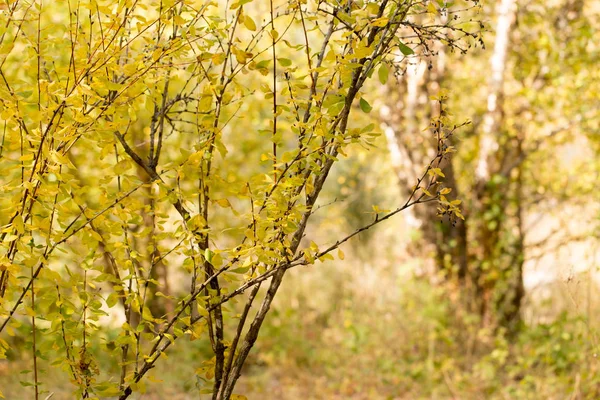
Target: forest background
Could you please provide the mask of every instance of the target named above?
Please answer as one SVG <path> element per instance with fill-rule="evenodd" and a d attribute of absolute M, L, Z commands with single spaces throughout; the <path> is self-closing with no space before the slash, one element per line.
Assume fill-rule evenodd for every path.
<path fill-rule="evenodd" d="M 0 76 L 2 140 L 0 291 L 0 396 L 9 399 L 51 398 L 222 399 L 595 399 L 600 397 L 598 349 L 600 178 L 600 2 L 591 0 L 403 1 L 130 1 L 28 2 L 8 0 L 0 4 Z"/>

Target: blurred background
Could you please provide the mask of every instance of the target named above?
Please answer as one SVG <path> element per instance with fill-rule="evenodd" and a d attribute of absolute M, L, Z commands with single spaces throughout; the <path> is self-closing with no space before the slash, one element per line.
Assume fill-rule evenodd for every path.
<path fill-rule="evenodd" d="M 420 205 L 360 236 L 343 248 L 346 259 L 293 271 L 287 278 L 255 352 L 243 384 L 257 398 L 298 399 L 600 399 L 598 371 L 598 284 L 600 196 L 598 189 L 600 166 L 600 1 L 508 1 L 483 2 L 474 17 L 484 22 L 484 48 L 470 49 L 466 55 L 440 48 L 431 50 L 435 56 L 409 60 L 399 69 L 391 72 L 384 89 L 375 89 L 367 96 L 374 108 L 371 113 L 382 133 L 372 149 L 357 149 L 336 166 L 334 179 L 340 184 L 327 192 L 308 236 L 318 243 L 328 242 L 371 221 L 370 206 L 391 210 L 404 200 L 436 146 L 427 127 L 438 106 L 430 99 L 446 89 L 448 110 L 455 122 L 472 121 L 453 138 L 457 151 L 444 172 L 453 197 L 462 200 L 465 219 L 453 225 L 435 218 L 435 206 Z M 476 306 L 464 303 L 464 292 L 472 293 Z M 343 207 L 327 206 L 334 201 Z"/>
<path fill-rule="evenodd" d="M 441 44 L 420 57 L 408 57 L 394 67 L 380 69 L 364 93 L 372 108 L 368 114 L 357 110 L 354 118 L 375 123 L 373 146 L 356 146 L 336 165 L 305 236 L 319 245 L 330 244 L 373 220 L 373 205 L 384 211 L 403 205 L 416 181 L 436 151 L 436 142 L 428 128 L 440 111 L 437 95 L 444 94 L 444 110 L 457 125 L 470 122 L 454 134 L 452 162 L 444 166 L 445 185 L 454 189 L 449 197 L 460 200 L 465 220 L 439 219 L 435 205 L 421 204 L 361 234 L 343 246 L 339 259 L 289 271 L 243 373 L 238 392 L 252 399 L 600 399 L 600 373 L 598 364 L 600 221 L 600 0 L 500 0 L 483 2 L 469 11 L 476 28 L 482 30 L 484 45 L 452 51 Z M 211 354 L 207 342 L 178 342 L 167 360 L 157 365 L 147 393 L 135 399 L 195 399 L 205 383 L 200 374 L 195 374 L 194 358 Z M 14 377 L 18 362 L 0 364 L 0 386 L 9 399 L 30 398 Z M 246 153 L 256 152 L 255 139 L 229 134 L 230 161 L 243 169 Z M 58 370 L 45 372 L 55 377 L 54 398 L 67 399 L 71 389 Z M 439 2 L 440 18 L 454 18 L 444 1 Z M 254 14 L 263 12 L 261 2 L 254 2 Z M 177 288 L 177 273 L 170 276 L 172 288 Z M 24 366 L 23 381 L 31 374 Z"/>

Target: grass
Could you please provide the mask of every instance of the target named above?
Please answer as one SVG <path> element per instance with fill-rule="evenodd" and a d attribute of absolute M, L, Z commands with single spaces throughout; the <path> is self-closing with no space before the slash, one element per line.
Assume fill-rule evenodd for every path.
<path fill-rule="evenodd" d="M 360 284 L 363 274 L 359 266 L 353 272 L 333 266 L 305 274 L 295 271 L 289 277 L 263 329 L 240 380 L 237 392 L 251 399 L 280 400 L 321 399 L 491 399 L 600 399 L 600 374 L 597 353 L 596 328 L 589 325 L 587 320 L 574 314 L 556 312 L 544 322 L 531 323 L 513 340 L 493 334 L 465 318 L 456 318 L 456 311 L 447 292 L 421 279 L 399 274 L 395 268 L 380 271 L 387 279 L 379 281 L 379 290 Z M 205 341 L 178 341 L 152 372 L 144 394 L 135 394 L 132 399 L 156 400 L 161 399 L 177 400 L 210 398 L 199 393 L 203 380 L 194 373 L 209 353 Z M 30 352 L 18 346 L 19 351 L 9 354 L 11 361 L 0 362 L 0 387 L 7 399 L 33 399 L 33 388 L 19 383 L 32 380 Z M 43 388 L 55 400 L 74 399 L 66 369 L 41 361 Z M 113 361 L 96 348 L 98 363 L 118 381 L 118 372 Z M 535 307 L 552 307 L 547 303 Z"/>

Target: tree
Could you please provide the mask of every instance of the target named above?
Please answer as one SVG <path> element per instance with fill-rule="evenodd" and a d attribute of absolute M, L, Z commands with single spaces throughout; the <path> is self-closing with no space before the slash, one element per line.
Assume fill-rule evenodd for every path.
<path fill-rule="evenodd" d="M 506 140 L 503 117 L 504 87 L 507 55 L 510 44 L 511 32 L 516 11 L 515 0 L 503 0 L 497 3 L 497 17 L 494 48 L 490 60 L 491 74 L 486 102 L 487 107 L 481 128 L 479 152 L 475 169 L 475 199 L 473 203 L 479 214 L 479 219 L 475 228 L 480 250 L 472 278 L 479 314 L 486 320 L 497 317 L 503 321 L 502 325 L 511 324 L 518 320 L 520 313 L 520 305 L 524 294 L 522 276 L 522 246 L 523 240 L 522 229 L 518 229 L 517 245 L 513 246 L 515 258 L 509 257 L 508 265 L 501 265 L 506 247 L 501 244 L 501 234 L 505 216 L 503 212 L 506 208 L 508 190 L 507 179 L 511 171 L 501 171 L 500 163 L 509 162 L 506 158 L 501 161 L 500 143 L 506 141 L 504 154 L 511 153 L 514 142 L 519 144 L 515 147 L 520 148 L 521 138 L 514 141 Z M 516 274 L 516 283 L 502 289 L 511 293 L 506 296 L 511 304 L 509 312 L 506 304 L 494 304 L 494 288 L 507 269 Z M 517 219 L 520 226 L 521 215 L 519 211 Z M 504 315 L 494 315 L 496 311 Z M 485 271 L 493 271 L 491 274 Z"/>
<path fill-rule="evenodd" d="M 428 247 L 433 249 L 437 268 L 453 285 L 472 311 L 489 327 L 515 330 L 520 324 L 524 297 L 523 270 L 526 262 L 551 249 L 540 250 L 541 246 L 558 233 L 566 244 L 579 237 L 590 237 L 590 232 L 573 236 L 560 229 L 540 241 L 528 227 L 527 216 L 552 214 L 558 218 L 570 208 L 586 203 L 592 194 L 586 186 L 575 183 L 585 181 L 597 168 L 587 159 L 582 158 L 582 166 L 564 166 L 556 159 L 564 144 L 590 139 L 594 135 L 592 125 L 597 117 L 592 105 L 597 92 L 592 67 L 598 57 L 590 35 L 594 19 L 594 7 L 584 1 L 568 0 L 555 3 L 500 0 L 487 6 L 482 12 L 496 17 L 490 27 L 494 35 L 485 41 L 492 44 L 489 52 L 482 51 L 463 59 L 441 48 L 430 49 L 444 57 L 414 61 L 400 78 L 400 90 L 387 86 L 382 116 L 391 154 L 398 154 L 396 168 L 402 191 L 417 165 L 436 147 L 426 134 L 419 131 L 427 124 L 437 105 L 430 104 L 429 97 L 439 86 L 470 95 L 451 97 L 449 105 L 459 118 L 467 115 L 474 123 L 461 136 L 458 155 L 442 169 L 447 183 L 464 203 L 466 221 L 452 230 L 443 225 L 437 229 L 426 222 L 433 213 L 433 207 L 420 207 L 413 210 Z"/>
<path fill-rule="evenodd" d="M 250 4 L 251 0 L 239 0 L 226 4 L 197 1 L 97 1 L 25 2 L 17 0 L 5 4 L 1 14 L 0 66 L 3 130 L 1 159 L 3 199 L 0 272 L 0 333 L 31 332 L 27 339 L 32 348 L 35 398 L 41 394 L 38 363 L 57 353 L 52 362 L 69 372 L 79 397 L 116 396 L 126 400 L 135 390 L 144 391 L 144 377 L 176 339 L 208 340 L 214 356 L 204 361 L 198 372 L 209 380 L 213 399 L 229 399 L 287 269 L 332 258 L 331 253 L 354 236 L 418 203 L 436 202 L 447 216 L 461 217 L 457 203 L 446 200 L 439 165 L 449 156 L 448 140 L 457 128 L 443 111 L 431 122 L 438 146 L 405 200 L 391 212 L 377 211 L 373 221 L 325 248 L 303 240 L 304 232 L 331 169 L 348 145 L 369 145 L 375 136 L 373 124 L 357 125 L 350 117 L 357 107 L 368 113 L 372 108 L 361 90 L 375 71 L 381 78 L 394 62 L 390 54 L 419 52 L 403 43 L 416 34 L 422 47 L 443 40 L 453 47 L 472 35 L 455 22 L 427 23 L 438 3 L 417 1 L 291 1 Z M 118 382 L 100 370 L 91 343 L 110 353 L 121 369 Z M 103 343 L 99 317 L 120 314 L 122 323 L 117 339 Z M 173 275 L 187 280 L 187 288 L 172 286 Z M 10 343 L 0 338 L 0 358 L 5 356 Z"/>
<path fill-rule="evenodd" d="M 411 182 L 419 172 L 419 166 L 436 151 L 437 143 L 433 140 L 426 129 L 434 115 L 447 111 L 435 100 L 438 93 L 447 91 L 445 83 L 448 79 L 446 46 L 442 43 L 436 43 L 426 48 L 425 56 L 410 58 L 404 61 L 402 70 L 394 84 L 383 87 L 386 101 L 380 112 L 380 118 L 384 126 L 389 151 L 402 195 L 406 195 Z M 430 246 L 434 248 L 436 266 L 438 271 L 443 272 L 448 280 L 455 278 L 464 283 L 468 266 L 466 243 L 466 224 L 460 219 L 449 225 L 447 218 L 444 224 L 431 224 L 427 222 L 438 213 L 435 204 L 412 210 L 414 228 L 422 231 L 425 245 L 419 246 L 419 253 Z M 453 163 L 445 162 L 441 167 L 446 185 L 453 190 L 453 197 L 461 198 L 461 194 L 458 190 Z M 452 10 L 442 8 L 436 14 L 436 18 L 440 24 L 448 23 L 448 17 Z M 458 47 L 459 53 L 466 53 L 466 48 Z M 452 137 L 448 145 L 454 145 L 456 140 Z M 450 46 L 451 51 L 458 49 Z"/>

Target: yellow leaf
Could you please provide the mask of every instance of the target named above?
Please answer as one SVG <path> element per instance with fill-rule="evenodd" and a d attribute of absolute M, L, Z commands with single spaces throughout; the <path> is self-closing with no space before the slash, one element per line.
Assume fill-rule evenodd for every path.
<path fill-rule="evenodd" d="M 383 27 L 387 25 L 389 21 L 389 18 L 385 17 L 381 17 L 376 19 L 371 22 L 371 25 L 377 27 Z"/>
<path fill-rule="evenodd" d="M 221 52 L 222 53 L 217 53 L 212 56 L 211 59 L 213 63 L 213 64 L 218 65 L 222 64 L 224 61 L 226 56 L 225 54 Z"/>
<path fill-rule="evenodd" d="M 14 219 L 13 221 L 13 225 L 19 234 L 24 234 L 25 231 L 23 217 L 22 219 L 21 215 L 17 215 Z"/>
<path fill-rule="evenodd" d="M 344 260 L 345 258 L 345 256 L 342 250 L 340 249 L 338 249 L 338 257 L 340 260 Z"/>
<path fill-rule="evenodd" d="M 6 329 L 8 335 L 12 337 L 15 337 L 16 335 L 14 328 L 10 326 L 7 326 Z M 3 358 L 1 357 L 0 357 L 1 360 Z"/>
<path fill-rule="evenodd" d="M 373 3 L 369 3 L 367 6 L 367 10 L 370 14 L 375 15 L 377 14 L 379 10 L 379 6 L 377 4 Z"/>
<path fill-rule="evenodd" d="M 260 87 L 260 90 L 264 93 L 268 93 L 272 92 L 271 89 L 268 84 L 264 83 L 262 83 Z"/>
<path fill-rule="evenodd" d="M 248 16 L 245 16 L 244 19 L 244 25 L 251 31 L 255 31 L 256 29 L 256 25 L 252 18 Z"/>
<path fill-rule="evenodd" d="M 232 206 L 231 205 L 228 199 L 218 199 L 220 200 L 216 200 L 217 204 L 222 207 L 224 208 L 228 208 Z"/>
<path fill-rule="evenodd" d="M 17 235 L 9 234 L 10 235 L 6 235 L 4 239 L 4 242 L 11 242 L 17 239 L 18 237 Z"/>
<path fill-rule="evenodd" d="M 151 312 L 148 307 L 144 307 L 143 309 L 142 316 L 144 320 L 149 321 L 154 321 L 154 318 Z"/>
<path fill-rule="evenodd" d="M 10 53 L 14 47 L 14 43 L 15 42 L 11 41 L 7 43 L 5 43 L 1 46 L 0 47 L 0 55 L 5 55 Z"/>
<path fill-rule="evenodd" d="M 232 52 L 233 52 L 238 63 L 243 64 L 245 64 L 248 58 L 252 57 L 252 53 L 243 51 L 233 47 Z"/>
<path fill-rule="evenodd" d="M 19 161 L 30 161 L 34 159 L 34 157 L 33 153 L 28 153 L 30 154 L 26 154 L 20 157 L 19 156 Z"/>
<path fill-rule="evenodd" d="M 434 174 L 439 175 L 437 176 L 445 177 L 445 176 L 441 170 L 440 168 L 433 168 L 432 170 Z"/>
<path fill-rule="evenodd" d="M 372 46 L 366 46 L 361 43 L 361 44 L 357 46 L 354 50 L 354 54 L 353 55 L 357 58 L 363 58 L 369 56 L 374 51 L 374 47 Z"/>
<path fill-rule="evenodd" d="M 131 168 L 132 164 L 127 160 L 125 159 L 120 161 L 114 166 L 114 170 L 117 175 L 121 175 L 122 174 L 126 171 Z"/>
<path fill-rule="evenodd" d="M 124 66 L 123 67 L 122 69 L 125 74 L 129 76 L 133 75 L 137 70 L 137 65 L 133 64 L 128 64 Z"/>
<path fill-rule="evenodd" d="M 173 19 L 175 24 L 178 25 L 184 25 L 186 22 L 186 20 L 180 16 L 179 15 L 175 15 Z"/>
<path fill-rule="evenodd" d="M 154 51 L 152 55 L 152 60 L 156 62 L 157 61 L 159 60 L 162 54 L 162 49 L 159 48 Z"/>

